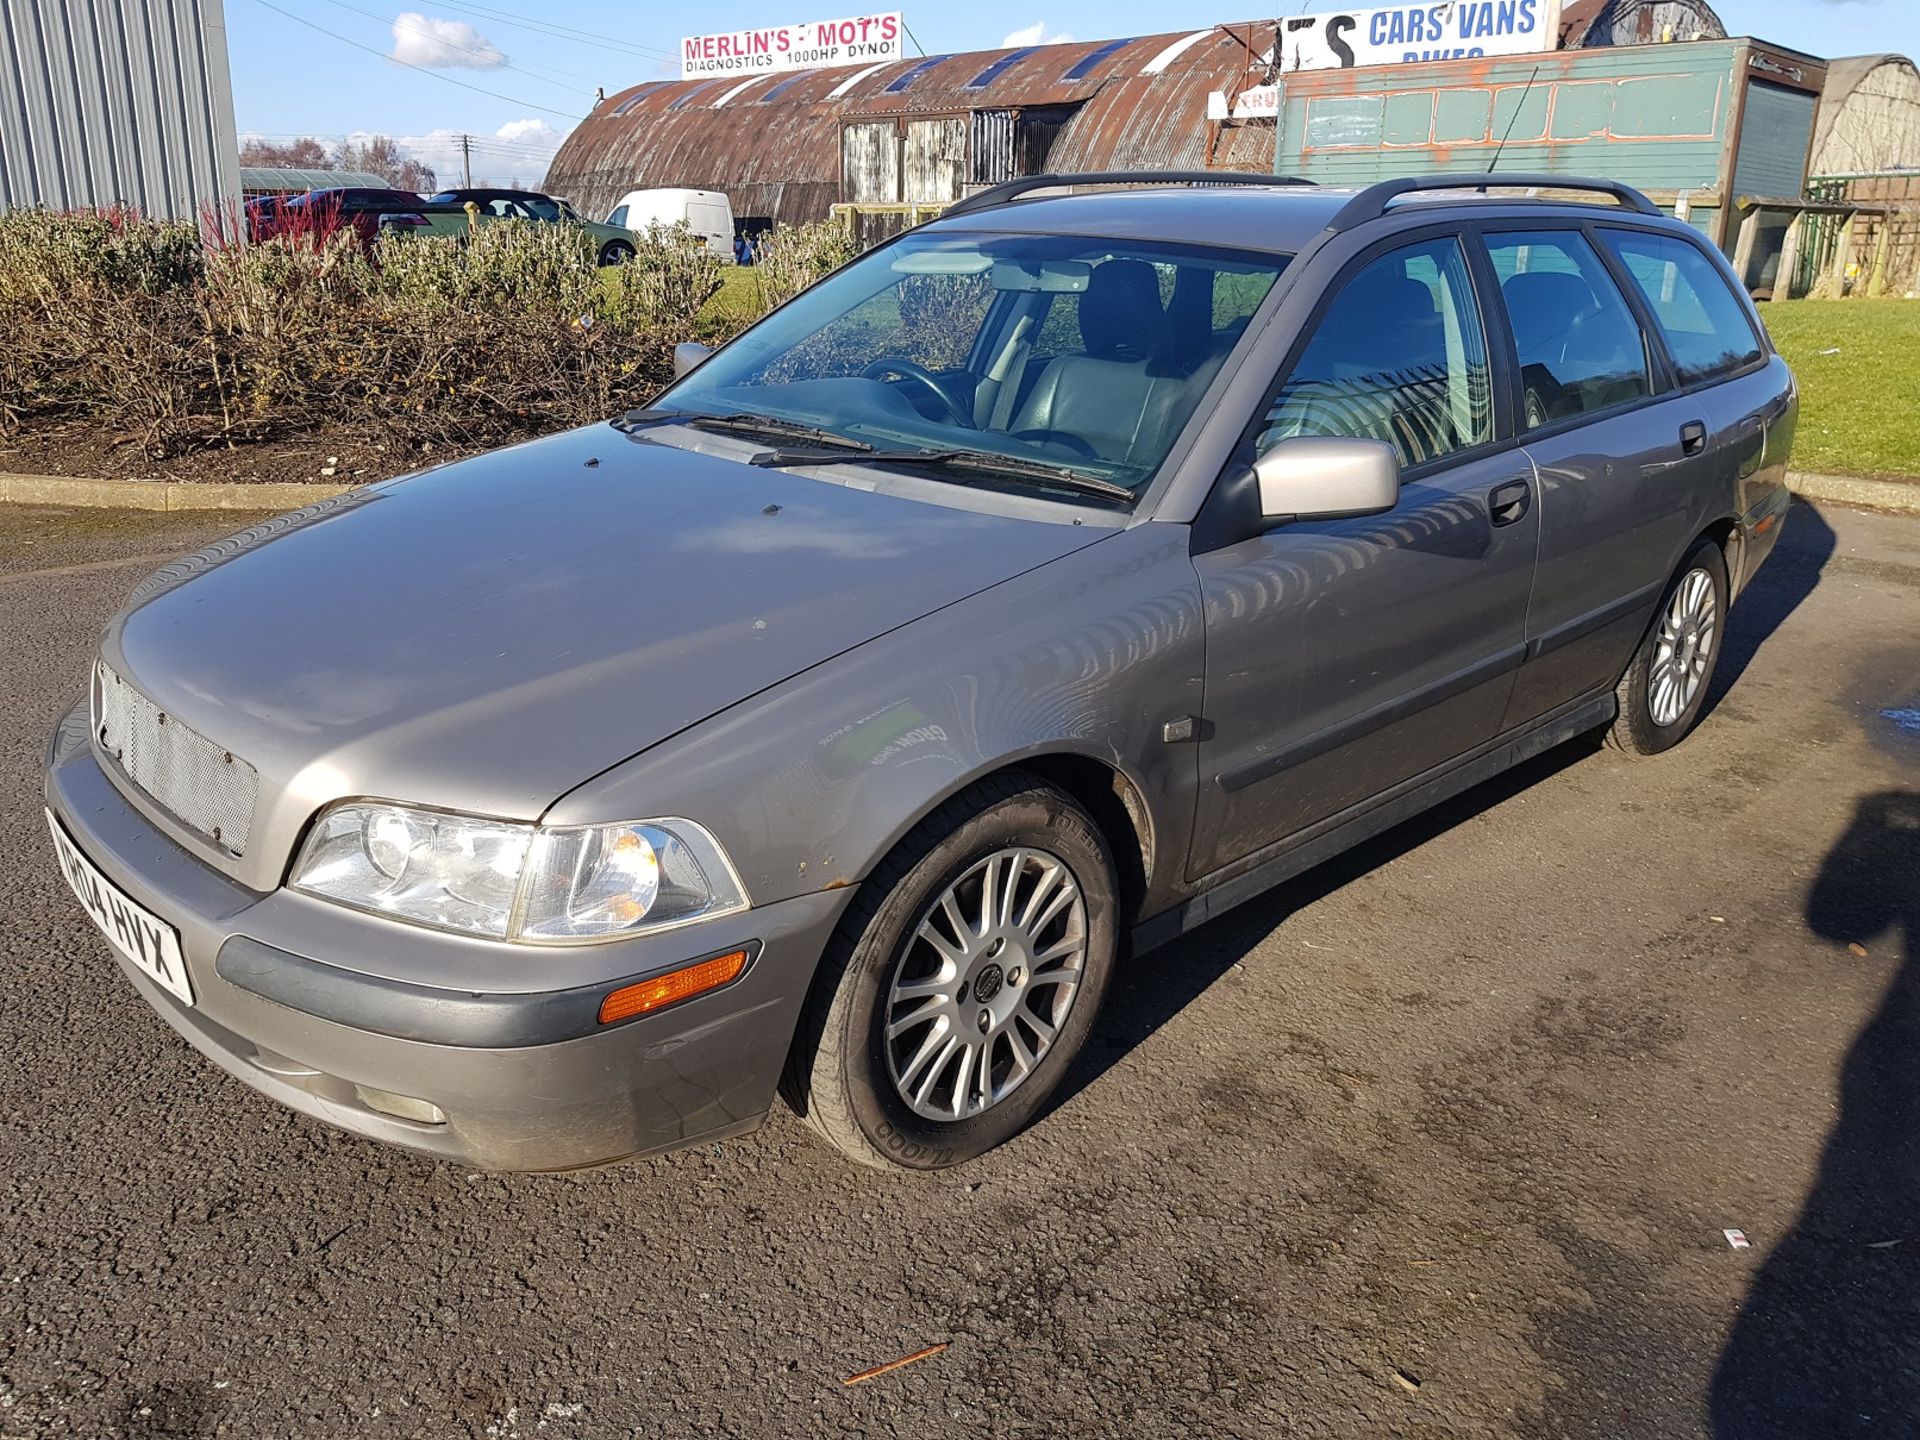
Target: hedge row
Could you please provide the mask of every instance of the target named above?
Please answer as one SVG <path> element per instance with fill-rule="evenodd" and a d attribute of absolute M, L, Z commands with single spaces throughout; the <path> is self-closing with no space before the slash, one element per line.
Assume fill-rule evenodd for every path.
<path fill-rule="evenodd" d="M 560 225 L 482 225 L 471 237 L 382 238 L 369 253 L 347 229 L 326 238 L 291 236 L 250 245 L 203 246 L 196 228 L 121 214 L 27 212 L 0 215 L 0 433 L 41 417 L 85 418 L 142 438 L 156 456 L 213 444 L 271 439 L 347 423 L 407 442 L 491 443 L 599 419 L 642 399 L 670 375 L 672 344 L 695 333 L 697 315 L 722 282 L 719 263 L 680 234 L 655 231 L 631 264 L 600 271 L 586 232 Z M 795 274 L 766 287 L 769 302 L 844 254 L 844 241 L 808 232 L 784 232 L 770 248 Z"/>

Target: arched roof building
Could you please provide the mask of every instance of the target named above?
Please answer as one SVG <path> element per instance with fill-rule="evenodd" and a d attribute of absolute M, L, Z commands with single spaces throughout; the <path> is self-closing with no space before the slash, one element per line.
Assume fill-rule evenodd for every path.
<path fill-rule="evenodd" d="M 1920 73 L 1911 59 L 1891 53 L 1837 59 L 1829 66 L 1815 131 L 1811 173 L 1817 176 L 1868 174 L 1903 169 L 1920 170 Z"/>
<path fill-rule="evenodd" d="M 944 203 L 974 187 L 1034 171 L 1208 167 L 1265 170 L 1273 162 L 1272 128 L 1207 123 L 1209 93 L 1235 93 L 1264 79 L 1261 59 L 1274 44 L 1274 24 L 1269 20 L 1121 39 L 916 57 L 864 67 L 638 84 L 609 97 L 572 132 L 553 160 L 545 185 L 590 213 L 602 213 L 625 191 L 641 186 L 683 186 L 726 190 L 738 216 L 798 221 L 823 217 L 835 201 Z"/>
<path fill-rule="evenodd" d="M 624 193 L 635 188 L 682 187 L 725 191 L 746 224 L 823 218 L 833 204 L 940 205 L 1007 178 L 1046 171 L 1193 169 L 1272 170 L 1277 147 L 1273 117 L 1223 118 L 1225 100 L 1269 81 L 1277 24 L 1269 19 L 1118 39 L 915 57 L 858 67 L 639 83 L 604 99 L 569 136 L 552 161 L 545 187 L 600 215 Z M 1725 30 L 1707 0 L 1574 0 L 1562 14 L 1561 50 L 1610 50 L 1654 41 L 1724 40 Z M 1464 67 L 1494 65 L 1484 60 L 1428 63 L 1460 85 L 1474 83 Z M 1665 59 L 1678 62 L 1681 47 L 1667 46 Z M 1383 74 L 1346 70 L 1341 78 Z"/>
<path fill-rule="evenodd" d="M 1728 31 L 1707 0 L 1571 0 L 1562 11 L 1560 47 L 1566 49 L 1685 42 L 1703 39 L 1727 39 Z"/>

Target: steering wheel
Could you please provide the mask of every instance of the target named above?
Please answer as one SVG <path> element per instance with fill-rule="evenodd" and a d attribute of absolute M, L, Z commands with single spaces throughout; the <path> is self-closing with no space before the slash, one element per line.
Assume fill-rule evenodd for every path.
<path fill-rule="evenodd" d="M 1098 460 L 1102 457 L 1092 444 L 1079 435 L 1070 432 L 1047 429 L 1030 429 L 1012 432 L 1012 438 L 1032 441 L 1043 444 L 1059 446 L 1078 458 Z"/>
<path fill-rule="evenodd" d="M 938 399 L 953 422 L 969 429 L 977 428 L 971 413 L 971 400 L 954 389 L 951 381 L 910 360 L 892 356 L 882 356 L 867 364 L 861 372 L 863 377 L 878 380 L 890 376 L 914 381 Z"/>

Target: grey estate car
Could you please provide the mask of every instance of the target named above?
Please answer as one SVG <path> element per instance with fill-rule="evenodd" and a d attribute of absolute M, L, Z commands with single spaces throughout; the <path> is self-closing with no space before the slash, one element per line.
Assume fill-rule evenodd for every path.
<path fill-rule="evenodd" d="M 711 355 L 683 346 L 680 377 L 645 411 L 366 489 L 259 526 L 150 577 L 103 635 L 89 690 L 53 737 L 45 799 L 60 866 L 144 999 L 212 1061 L 281 1102 L 359 1133 L 481 1167 L 561 1170 L 748 1131 L 778 1092 L 854 1159 L 931 1169 L 1005 1140 L 1044 1108 L 1091 1030 L 1115 965 L 1515 762 L 1590 731 L 1637 755 L 1672 747 L 1701 716 L 1729 611 L 1779 533 L 1796 385 L 1719 254 L 1628 188 L 1555 177 L 1391 181 L 1362 190 L 1177 175 L 1037 177 L 984 193 L 854 261 Z"/>

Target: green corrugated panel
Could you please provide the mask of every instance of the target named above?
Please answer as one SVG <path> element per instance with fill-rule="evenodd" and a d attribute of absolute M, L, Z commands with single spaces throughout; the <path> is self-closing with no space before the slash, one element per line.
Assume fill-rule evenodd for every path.
<path fill-rule="evenodd" d="M 1807 160 L 1818 97 L 1760 80 L 1751 82 L 1732 187 L 1735 195 L 1775 198 L 1800 196 L 1805 186 Z"/>
<path fill-rule="evenodd" d="M 1439 90 L 1437 97 L 1434 137 L 1436 144 L 1443 146 L 1458 143 L 1483 141 L 1489 132 L 1493 91 L 1482 88 Z"/>
<path fill-rule="evenodd" d="M 1393 146 L 1426 146 L 1431 144 L 1436 97 L 1429 91 L 1421 91 L 1386 96 L 1383 143 Z"/>
<path fill-rule="evenodd" d="M 1516 57 L 1299 73 L 1283 81 L 1275 170 L 1333 184 L 1358 184 L 1405 173 L 1484 173 L 1504 137 L 1501 170 L 1606 175 L 1655 192 L 1716 187 L 1723 141 L 1731 122 L 1739 45 L 1731 41 L 1596 49 Z M 1430 116 L 1431 141 L 1419 140 Z"/>

